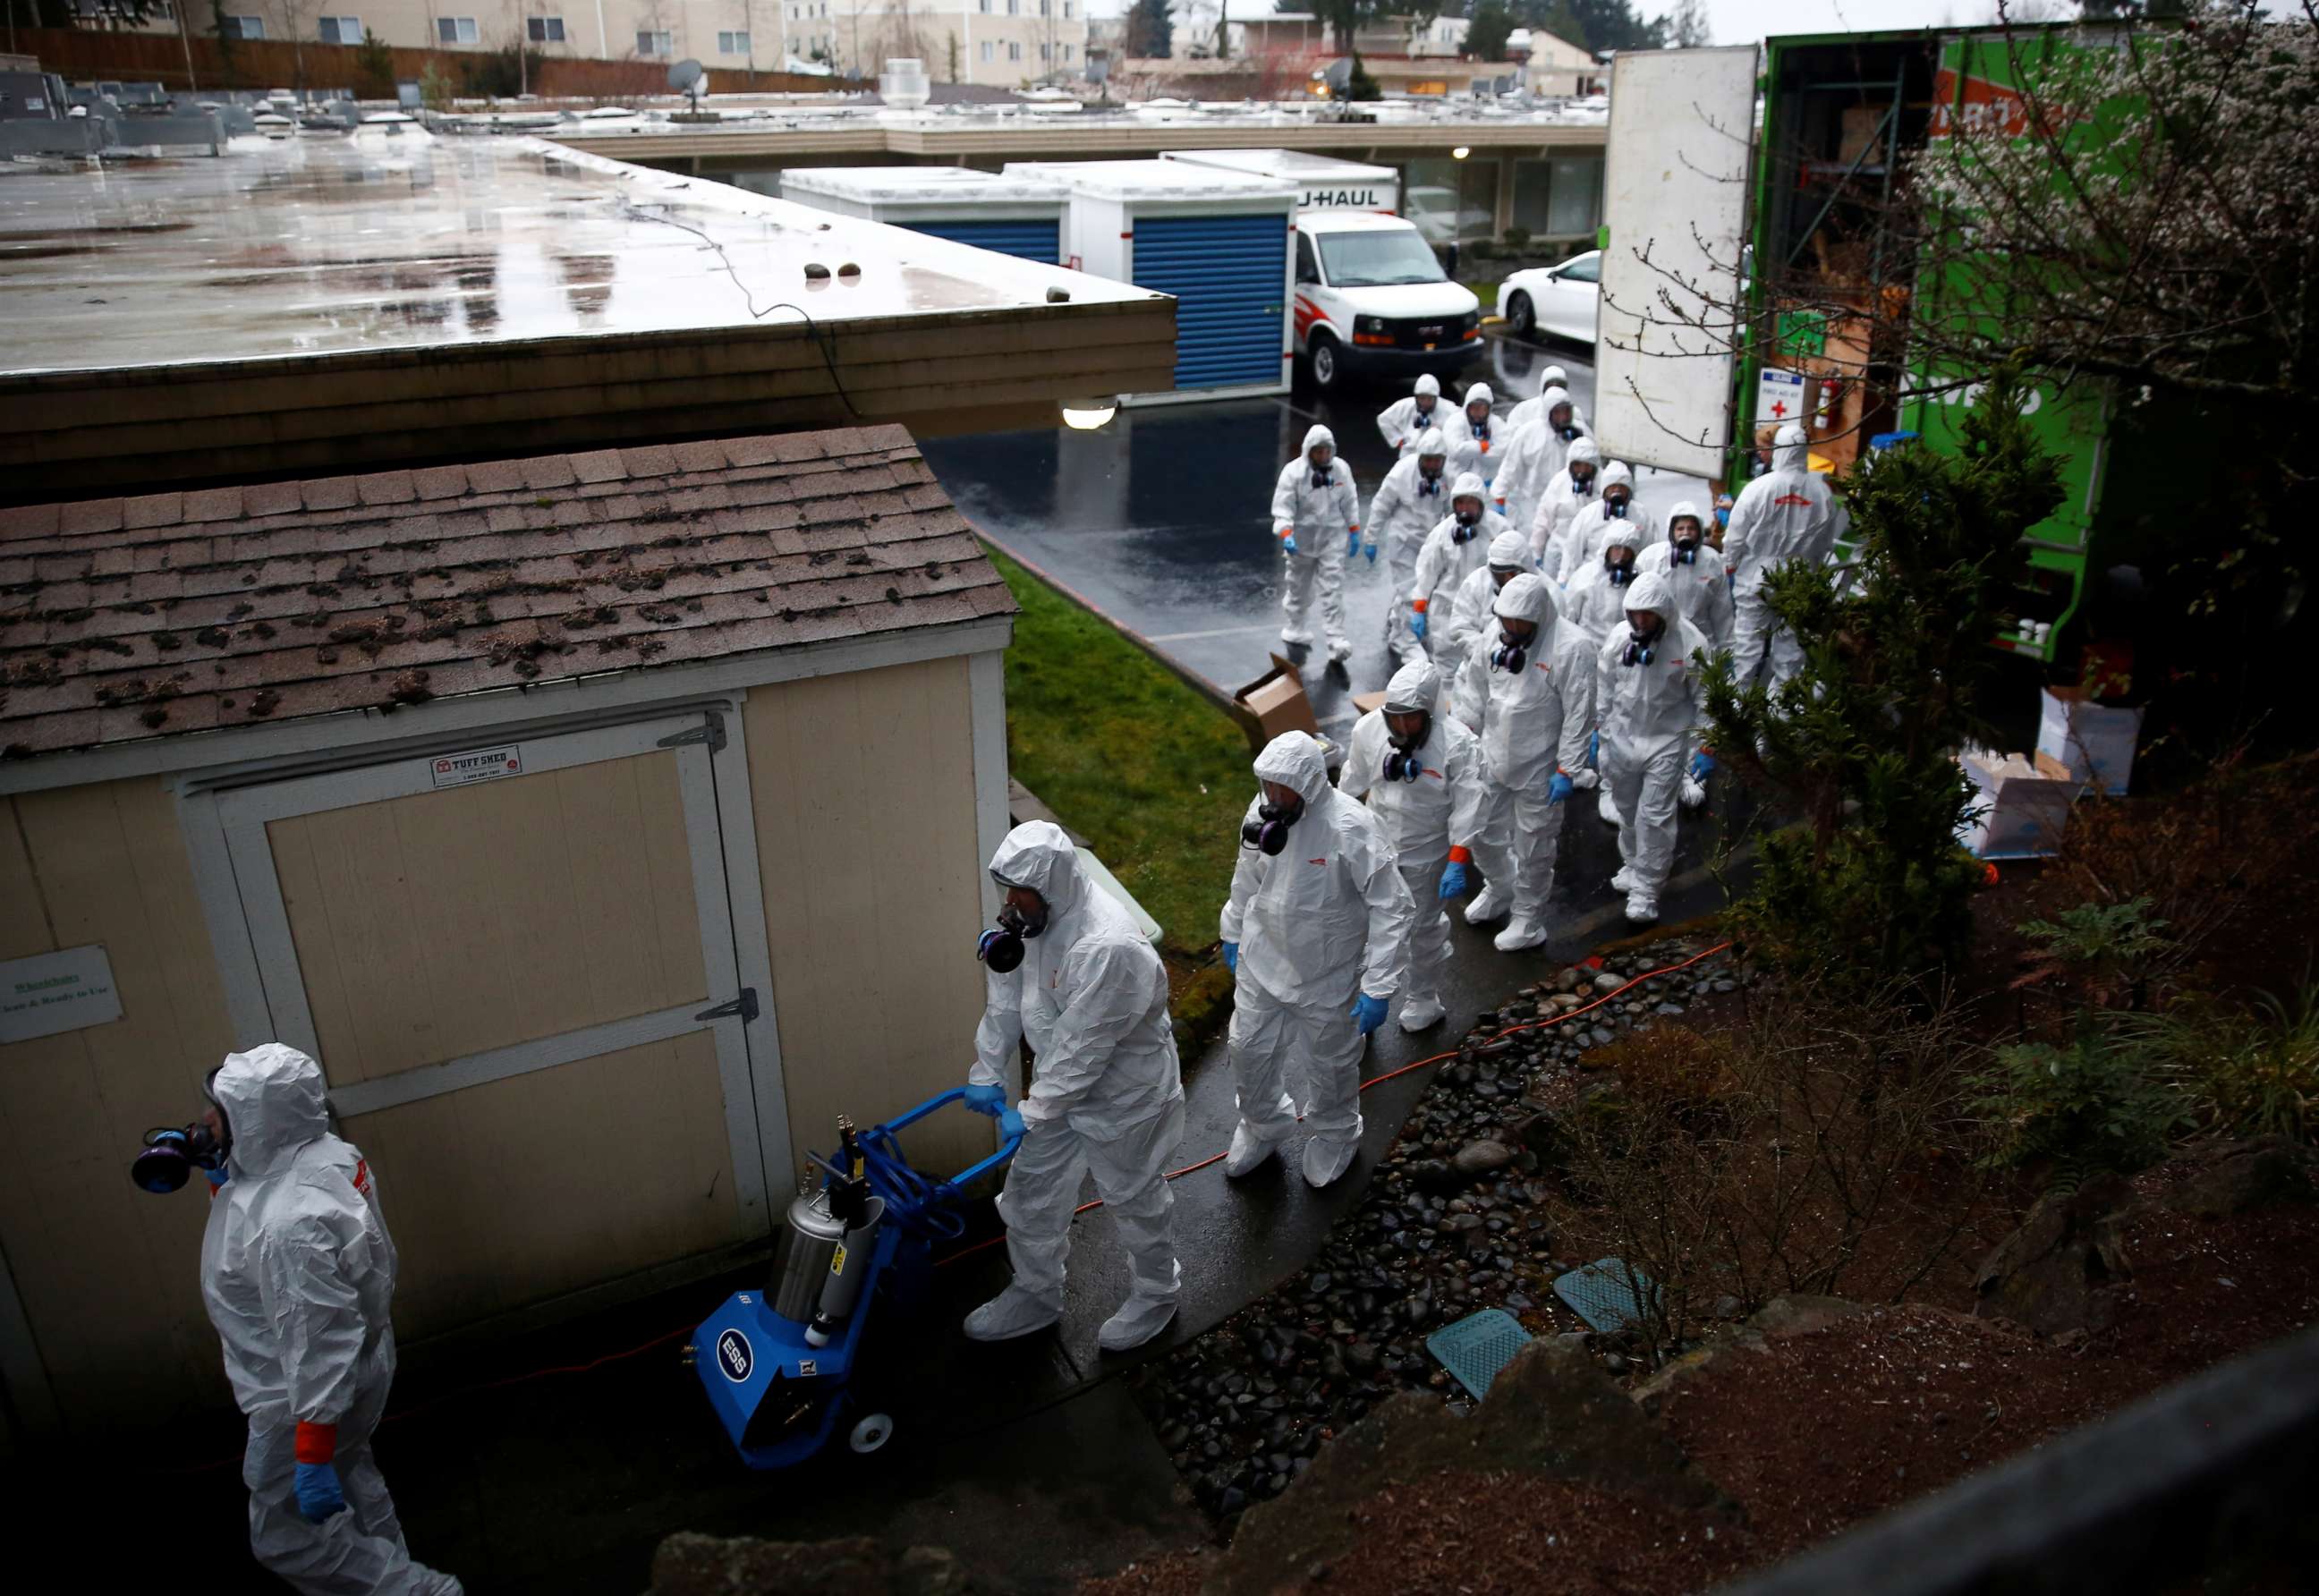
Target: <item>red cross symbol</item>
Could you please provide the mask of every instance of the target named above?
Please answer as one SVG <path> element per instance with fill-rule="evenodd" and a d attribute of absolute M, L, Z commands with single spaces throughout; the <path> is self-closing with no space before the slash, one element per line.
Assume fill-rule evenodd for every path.
<path fill-rule="evenodd" d="M 1784 416 L 1788 408 L 1783 401 L 1775 401 L 1774 404 L 1771 407 L 1773 414 L 1776 417 Z"/>

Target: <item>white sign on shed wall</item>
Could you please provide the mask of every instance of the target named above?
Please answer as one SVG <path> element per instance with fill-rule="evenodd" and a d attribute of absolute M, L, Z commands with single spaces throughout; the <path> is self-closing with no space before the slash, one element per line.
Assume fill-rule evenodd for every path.
<path fill-rule="evenodd" d="M 0 1043 L 28 1041 L 119 1020 L 123 1011 L 104 948 L 98 943 L 0 962 Z"/>
<path fill-rule="evenodd" d="M 1610 240 L 1602 258 L 1593 423 L 1606 456 L 1698 476 L 1719 477 L 1729 439 L 1734 358 L 1727 347 L 1746 217 L 1757 50 L 1752 46 L 1619 53 L 1615 61 L 1608 142 L 1604 214 Z M 1673 324 L 1684 318 L 1706 320 L 1706 329 Z"/>

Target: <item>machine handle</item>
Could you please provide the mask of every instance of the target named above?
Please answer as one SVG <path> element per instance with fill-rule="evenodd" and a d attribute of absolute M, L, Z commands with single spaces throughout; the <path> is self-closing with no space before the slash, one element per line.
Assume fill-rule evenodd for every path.
<path fill-rule="evenodd" d="M 886 1133 L 898 1131 L 952 1103 L 964 1100 L 966 1087 L 950 1087 L 882 1124 L 879 1129 Z M 1007 1139 L 1002 1146 L 991 1155 L 966 1170 L 949 1177 L 945 1184 L 953 1186 L 962 1186 L 1006 1164 L 1014 1157 L 1024 1138 L 1018 1134 Z"/>

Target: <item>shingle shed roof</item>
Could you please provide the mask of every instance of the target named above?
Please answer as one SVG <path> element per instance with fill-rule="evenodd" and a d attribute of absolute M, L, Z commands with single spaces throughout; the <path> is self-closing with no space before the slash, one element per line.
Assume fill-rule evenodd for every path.
<path fill-rule="evenodd" d="M 1011 597 L 907 435 L 898 426 L 652 446 L 0 509 L 0 749 L 10 758 L 361 708 L 389 708 L 480 690 L 970 620 L 1013 611 Z"/>

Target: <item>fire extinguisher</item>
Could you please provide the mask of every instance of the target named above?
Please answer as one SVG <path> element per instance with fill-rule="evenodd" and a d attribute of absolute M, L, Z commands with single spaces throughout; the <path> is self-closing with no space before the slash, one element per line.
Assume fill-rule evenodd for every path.
<path fill-rule="evenodd" d="M 1818 378 L 1818 404 L 1814 417 L 1814 425 L 1824 430 L 1832 425 L 1843 394 L 1843 379 L 1832 374 Z"/>

